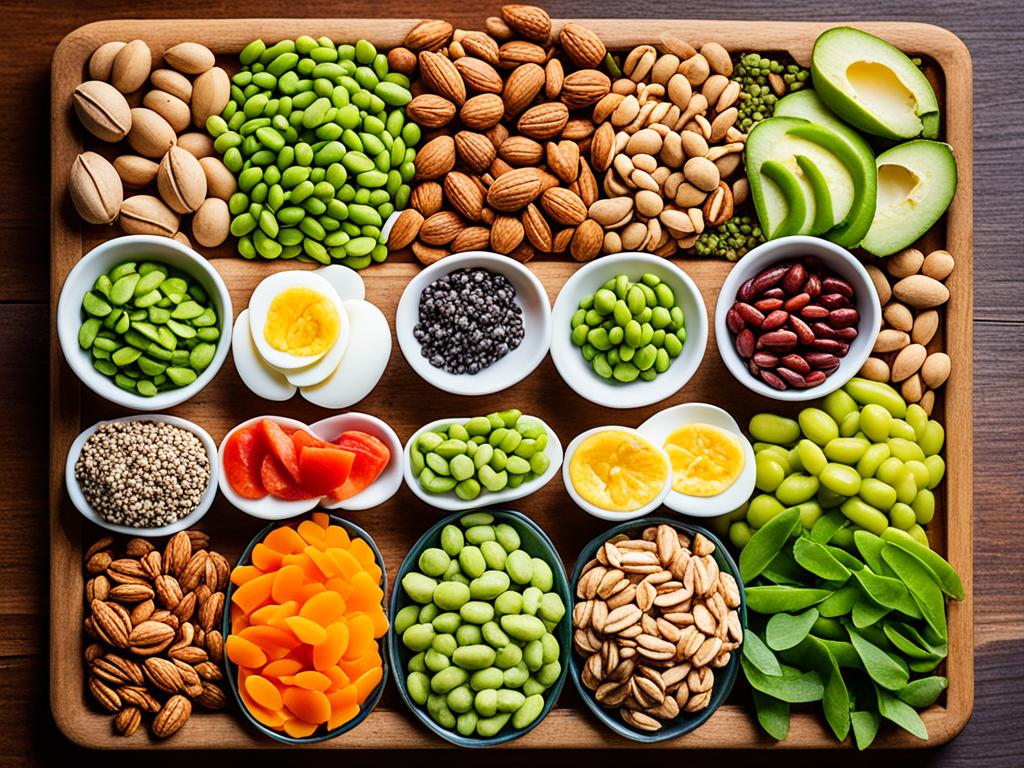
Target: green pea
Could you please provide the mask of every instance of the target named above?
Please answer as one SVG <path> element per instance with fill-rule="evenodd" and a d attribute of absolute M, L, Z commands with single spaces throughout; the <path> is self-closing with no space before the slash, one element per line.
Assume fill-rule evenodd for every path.
<path fill-rule="evenodd" d="M 862 405 L 873 404 L 879 405 L 886 409 L 893 417 L 902 418 L 906 416 L 907 408 L 906 403 L 897 391 L 886 384 L 861 378 L 853 378 L 844 386 L 844 390 L 857 402 Z"/>
<path fill-rule="evenodd" d="M 917 522 L 914 509 L 910 506 L 901 502 L 895 502 L 888 511 L 889 519 L 893 527 L 903 530 L 907 530 Z"/>
<path fill-rule="evenodd" d="M 761 494 L 752 499 L 748 508 L 747 517 L 749 524 L 755 528 L 761 528 L 770 520 L 779 514 L 783 512 L 785 508 L 775 497 L 768 494 Z"/>
<path fill-rule="evenodd" d="M 945 435 L 942 425 L 933 420 L 929 420 L 923 430 L 918 440 L 920 448 L 926 457 L 936 456 L 942 449 L 944 443 Z"/>
<path fill-rule="evenodd" d="M 874 476 L 883 462 L 890 457 L 890 450 L 888 444 L 884 443 L 876 443 L 867 449 L 856 465 L 857 472 L 864 478 Z"/>
<path fill-rule="evenodd" d="M 888 526 L 888 518 L 880 511 L 859 498 L 855 497 L 847 500 L 840 506 L 840 510 L 850 521 L 879 536 Z"/>
<path fill-rule="evenodd" d="M 849 437 L 837 437 L 828 441 L 824 448 L 824 455 L 831 461 L 838 462 L 852 466 L 857 464 L 871 446 L 869 442 L 863 438 Z"/>
<path fill-rule="evenodd" d="M 776 489 L 775 494 L 778 500 L 787 507 L 796 506 L 814 497 L 819 487 L 819 480 L 815 477 L 797 473 L 786 477 Z"/>
<path fill-rule="evenodd" d="M 927 488 L 932 491 L 943 479 L 945 472 L 945 462 L 939 455 L 928 455 L 925 460 L 924 463 L 929 473 L 929 479 Z"/>
<path fill-rule="evenodd" d="M 801 426 L 794 420 L 772 414 L 762 413 L 751 418 L 748 429 L 753 438 L 759 441 L 783 445 L 796 443 L 800 439 L 801 431 Z"/>
<path fill-rule="evenodd" d="M 456 632 L 456 637 L 459 645 L 470 645 L 482 643 L 482 636 L 480 627 L 473 624 L 462 624 Z"/>
<path fill-rule="evenodd" d="M 859 490 L 861 483 L 861 478 L 854 468 L 842 464 L 830 462 L 818 477 L 822 485 L 838 494 L 845 496 L 854 496 Z"/>
<path fill-rule="evenodd" d="M 434 638 L 435 634 L 434 628 L 430 624 L 424 623 L 419 623 L 408 627 L 402 635 L 403 644 L 409 649 L 415 652 L 424 651 L 429 647 Z"/>

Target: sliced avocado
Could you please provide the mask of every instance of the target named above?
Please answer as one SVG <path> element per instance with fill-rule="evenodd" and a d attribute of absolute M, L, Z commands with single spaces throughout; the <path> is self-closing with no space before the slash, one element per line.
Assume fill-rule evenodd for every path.
<path fill-rule="evenodd" d="M 825 32 L 817 38 L 813 49 L 811 70 L 814 88 L 829 109 L 858 129 L 886 138 L 905 139 L 920 136 L 936 138 L 939 125 L 939 109 L 933 89 L 925 76 L 903 52 L 877 37 L 850 27 L 836 27 Z"/>
<path fill-rule="evenodd" d="M 863 141 L 862 137 L 845 122 L 829 109 L 814 90 L 810 88 L 806 88 L 787 95 L 778 101 L 775 108 L 774 116 L 798 117 L 828 127 L 847 138 L 852 137 Z"/>
<path fill-rule="evenodd" d="M 802 187 L 795 174 L 781 162 L 776 160 L 768 160 L 761 165 L 759 172 L 776 184 L 785 198 L 787 210 L 784 218 L 770 235 L 771 239 L 800 234 L 807 221 L 808 207 L 808 200 Z"/>
<path fill-rule="evenodd" d="M 796 155 L 795 160 L 810 184 L 814 195 L 815 213 L 811 234 L 820 235 L 832 227 L 834 223 L 831 196 L 826 179 L 815 163 L 805 155 Z"/>
<path fill-rule="evenodd" d="M 871 226 L 860 246 L 876 256 L 888 256 L 912 244 L 929 229 L 945 212 L 955 192 L 957 181 L 956 163 L 950 146 L 944 143 L 926 140 L 916 140 L 901 144 L 879 155 L 876 161 L 878 172 L 878 193 L 877 208 Z"/>

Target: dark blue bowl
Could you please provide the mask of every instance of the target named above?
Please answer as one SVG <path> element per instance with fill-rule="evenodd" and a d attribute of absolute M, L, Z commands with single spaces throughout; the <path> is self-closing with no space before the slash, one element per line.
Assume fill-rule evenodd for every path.
<path fill-rule="evenodd" d="M 457 524 L 458 519 L 473 512 L 486 512 L 493 515 L 496 522 L 504 522 L 515 528 L 521 539 L 521 548 L 532 556 L 541 558 L 550 565 L 554 579 L 553 590 L 559 594 L 566 608 L 566 614 L 552 632 L 559 642 L 561 671 L 559 678 L 545 693 L 545 705 L 540 715 L 528 727 L 517 729 L 508 726 L 493 738 L 468 737 L 444 728 L 434 721 L 425 710 L 412 700 L 407 689 L 405 671 L 409 660 L 414 654 L 406 648 L 399 637 L 391 637 L 388 646 L 389 660 L 395 671 L 395 677 L 401 698 L 408 707 L 430 730 L 453 744 L 466 747 L 487 747 L 509 742 L 527 733 L 539 724 L 554 707 L 561 692 L 568 672 L 571 652 L 571 611 L 572 599 L 564 569 L 553 543 L 538 525 L 527 516 L 514 510 L 484 509 L 458 512 L 442 519 L 423 534 L 411 549 L 399 569 L 390 604 L 390 616 L 396 616 L 399 610 L 413 603 L 399 586 L 406 573 L 418 567 L 419 557 L 426 548 L 439 546 L 441 530 L 448 524 Z"/>
<path fill-rule="evenodd" d="M 383 666 L 383 675 L 381 681 L 362 705 L 357 716 L 336 729 L 302 738 L 294 738 L 266 726 L 253 717 L 239 695 L 237 684 L 237 667 L 224 655 L 224 663 L 229 684 L 236 703 L 252 726 L 267 736 L 277 741 L 298 746 L 319 743 L 339 736 L 358 726 L 379 703 L 388 679 L 388 649 L 390 630 L 378 642 L 384 645 L 380 650 Z M 387 574 L 384 560 L 372 537 L 357 525 L 337 516 L 329 515 L 331 524 L 343 527 L 350 536 L 363 539 L 371 548 L 382 571 L 381 587 L 386 595 L 387 589 Z M 302 521 L 298 519 L 289 521 L 275 521 L 260 531 L 251 541 L 239 559 L 237 565 L 250 565 L 252 548 L 267 536 L 271 530 L 291 522 L 297 523 Z M 225 606 L 222 627 L 223 638 L 227 638 L 231 632 L 230 607 L 235 585 L 230 582 L 225 597 Z"/>
<path fill-rule="evenodd" d="M 738 648 L 731 656 L 729 663 L 723 668 L 714 670 L 715 680 L 712 697 L 708 707 L 694 714 L 682 712 L 672 721 L 665 722 L 662 728 L 655 732 L 640 731 L 628 725 L 618 717 L 618 708 L 605 708 L 598 703 L 593 692 L 582 683 L 581 676 L 583 661 L 575 651 L 570 655 L 573 681 L 586 706 L 609 728 L 624 737 L 643 743 L 654 743 L 680 737 L 700 727 L 726 700 L 734 685 L 740 665 L 740 656 Z M 713 556 L 721 570 L 732 575 L 738 585 L 740 597 L 739 615 L 742 627 L 746 628 L 746 607 L 744 587 L 736 564 L 720 540 L 706 528 L 682 522 L 677 518 L 662 516 L 648 516 L 615 526 L 592 540 L 583 548 L 574 567 L 571 581 L 574 597 L 583 566 L 594 557 L 598 549 L 609 539 L 619 534 L 638 534 L 645 528 L 664 523 L 693 536 L 700 533 L 714 543 L 716 548 Z"/>

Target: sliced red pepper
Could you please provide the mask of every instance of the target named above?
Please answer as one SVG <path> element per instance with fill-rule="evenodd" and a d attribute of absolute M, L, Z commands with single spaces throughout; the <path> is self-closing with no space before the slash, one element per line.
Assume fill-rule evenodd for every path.
<path fill-rule="evenodd" d="M 292 438 L 275 422 L 269 419 L 263 419 L 259 424 L 271 452 L 277 459 L 291 478 L 294 483 L 299 483 L 300 477 L 297 452 Z"/>
<path fill-rule="evenodd" d="M 307 499 L 311 497 L 299 485 L 292 480 L 282 464 L 273 454 L 269 454 L 264 457 L 261 467 L 261 480 L 264 487 L 270 494 L 277 498 L 290 501 Z"/>
<path fill-rule="evenodd" d="M 258 426 L 254 425 L 250 427 L 236 430 L 227 440 L 224 450 L 224 469 L 226 478 L 233 491 L 243 498 L 256 499 L 264 497 L 267 492 L 262 483 L 260 474 L 262 461 L 268 450 L 266 443 Z"/>
<path fill-rule="evenodd" d="M 351 471 L 345 483 L 331 491 L 327 498 L 333 503 L 351 498 L 372 484 L 384 470 L 390 460 L 390 451 L 386 444 L 374 436 L 361 431 L 350 431 L 342 434 L 335 441 L 339 446 L 354 453 L 355 457 Z"/>
<path fill-rule="evenodd" d="M 355 457 L 353 452 L 333 447 L 327 448 L 305 447 L 300 454 L 299 461 L 302 487 L 312 496 L 323 496 L 343 484 L 349 476 Z"/>

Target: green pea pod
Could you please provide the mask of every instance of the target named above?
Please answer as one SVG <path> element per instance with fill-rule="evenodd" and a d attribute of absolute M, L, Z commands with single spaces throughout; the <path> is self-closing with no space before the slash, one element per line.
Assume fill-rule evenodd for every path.
<path fill-rule="evenodd" d="M 869 641 L 856 630 L 848 625 L 847 629 L 851 642 L 864 665 L 864 669 L 874 682 L 889 690 L 898 690 L 904 687 L 909 681 L 909 671 L 905 663 L 902 659 L 887 652 Z"/>
<path fill-rule="evenodd" d="M 753 689 L 789 703 L 805 703 L 821 700 L 825 689 L 817 672 L 802 672 L 792 667 L 783 665 L 781 675 L 773 676 L 765 674 L 741 655 L 741 664 L 748 682 Z"/>
<path fill-rule="evenodd" d="M 829 650 L 838 665 L 842 668 L 847 668 L 863 670 L 863 664 L 856 652 L 852 644 L 845 640 L 834 640 L 821 637 L 816 638 Z M 844 629 L 843 637 L 846 637 Z"/>
<path fill-rule="evenodd" d="M 832 594 L 832 590 L 799 587 L 781 586 L 753 586 L 746 590 L 747 604 L 749 609 L 755 612 L 769 615 L 784 611 L 796 611 L 805 609 L 823 601 Z"/>
<path fill-rule="evenodd" d="M 941 591 L 932 573 L 918 560 L 912 555 L 893 545 L 887 545 L 882 551 L 882 557 L 893 569 L 898 577 L 907 588 L 910 596 L 916 604 L 927 623 L 939 637 L 946 639 L 948 635 L 945 612 L 945 602 Z"/>
<path fill-rule="evenodd" d="M 837 739 L 842 742 L 848 734 L 850 727 L 850 695 L 837 662 L 825 643 L 813 637 L 807 637 L 791 652 L 800 658 L 804 665 L 808 666 L 824 680 L 822 703 L 825 718 Z"/>
<path fill-rule="evenodd" d="M 778 676 L 782 674 L 781 666 L 775 655 L 756 632 L 748 630 L 745 635 L 743 644 L 741 648 L 742 656 L 762 673 L 771 676 Z"/>
<path fill-rule="evenodd" d="M 884 545 L 884 541 L 879 537 L 868 531 L 858 530 L 853 535 L 855 545 L 868 567 L 877 574 L 885 574 L 886 570 L 881 557 L 881 551 Z"/>
<path fill-rule="evenodd" d="M 931 706 L 948 686 L 948 679 L 943 676 L 932 676 L 912 681 L 897 692 L 896 697 L 916 709 L 923 709 Z"/>
<path fill-rule="evenodd" d="M 910 624 L 886 620 L 883 624 L 883 632 L 894 646 L 907 656 L 923 661 L 939 660 L 940 661 L 946 657 L 948 650 L 946 643 L 935 645 L 930 643 Z"/>
<path fill-rule="evenodd" d="M 807 574 L 795 561 L 789 551 L 780 551 L 763 571 L 761 577 L 778 585 L 802 586 L 807 579 Z"/>
<path fill-rule="evenodd" d="M 790 708 L 788 703 L 763 693 L 757 690 L 752 690 L 752 696 L 759 724 L 772 737 L 777 740 L 783 740 L 788 736 L 790 720 Z"/>
<path fill-rule="evenodd" d="M 821 617 L 834 618 L 850 614 L 861 594 L 859 589 L 856 585 L 850 584 L 834 592 L 830 597 L 818 604 L 817 608 Z"/>
<path fill-rule="evenodd" d="M 904 531 L 889 527 L 882 535 L 883 539 L 914 556 L 930 569 L 943 592 L 956 599 L 961 599 L 965 596 L 962 582 L 950 564 L 938 554 L 918 542 L 909 534 Z"/>
<path fill-rule="evenodd" d="M 826 580 L 844 582 L 850 577 L 850 571 L 831 554 L 826 547 L 805 537 L 799 537 L 793 544 L 793 555 L 796 562 L 804 569 Z"/>
<path fill-rule="evenodd" d="M 851 619 L 855 627 L 861 629 L 872 626 L 891 611 L 889 607 L 880 605 L 866 596 L 862 595 L 855 605 L 851 614 Z"/>
<path fill-rule="evenodd" d="M 792 648 L 800 644 L 807 637 L 819 614 L 814 607 L 800 614 L 778 613 L 769 618 L 766 628 L 766 638 L 767 644 L 772 650 L 780 651 Z"/>
<path fill-rule="evenodd" d="M 853 574 L 864 593 L 879 605 L 902 613 L 913 618 L 921 618 L 922 614 L 908 588 L 901 580 L 884 576 L 879 576 L 866 568 Z M 935 589 L 941 603 L 941 594 Z"/>
<path fill-rule="evenodd" d="M 928 736 L 927 728 L 914 708 L 894 696 L 890 693 L 876 686 L 879 715 L 884 718 L 889 720 L 920 739 L 927 740 Z"/>
<path fill-rule="evenodd" d="M 812 541 L 823 545 L 828 543 L 836 531 L 846 525 L 847 519 L 839 510 L 831 510 L 820 517 L 813 526 L 808 537 Z"/>
<path fill-rule="evenodd" d="M 876 712 L 866 711 L 854 711 L 850 713 L 852 730 L 854 734 L 854 739 L 858 750 L 862 751 L 868 748 L 873 742 L 876 736 L 880 723 L 880 717 Z"/>
<path fill-rule="evenodd" d="M 740 573 L 744 581 L 749 582 L 762 572 L 783 547 L 799 520 L 799 508 L 793 507 L 778 514 L 762 526 L 751 538 L 740 554 Z"/>

